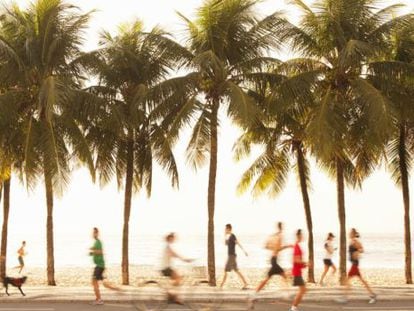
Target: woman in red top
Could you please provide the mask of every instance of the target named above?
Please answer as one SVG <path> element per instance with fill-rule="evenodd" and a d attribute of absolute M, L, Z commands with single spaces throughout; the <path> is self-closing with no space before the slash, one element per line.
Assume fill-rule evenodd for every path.
<path fill-rule="evenodd" d="M 303 234 L 301 229 L 298 229 L 296 235 L 296 242 L 294 247 L 293 256 L 293 266 L 292 273 L 294 280 L 292 285 L 299 287 L 298 292 L 293 301 L 290 311 L 298 311 L 298 306 L 302 300 L 303 297 L 306 291 L 306 285 L 302 276 L 302 269 L 307 267 L 307 263 L 303 261 L 303 252 L 299 244 L 304 240 Z"/>

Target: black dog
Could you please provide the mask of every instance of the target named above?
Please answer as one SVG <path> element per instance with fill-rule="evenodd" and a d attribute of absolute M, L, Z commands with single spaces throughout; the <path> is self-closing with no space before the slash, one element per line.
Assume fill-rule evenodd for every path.
<path fill-rule="evenodd" d="M 7 295 L 10 296 L 10 295 L 8 292 L 8 286 L 9 284 L 13 286 L 18 288 L 23 296 L 25 296 L 25 295 L 21 288 L 24 283 L 26 282 L 27 278 L 26 276 L 19 278 L 5 277 L 3 281 L 3 286 L 4 284 L 5 290 Z"/>

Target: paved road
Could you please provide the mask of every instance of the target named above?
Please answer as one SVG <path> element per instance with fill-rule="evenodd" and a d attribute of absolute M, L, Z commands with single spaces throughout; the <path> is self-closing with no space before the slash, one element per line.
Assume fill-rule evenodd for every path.
<path fill-rule="evenodd" d="M 157 305 L 151 304 L 135 304 L 127 303 L 113 304 L 109 303 L 102 306 L 92 306 L 86 303 L 0 303 L 0 311 L 91 311 L 95 310 L 108 311 L 158 311 L 158 310 L 173 311 L 246 311 L 246 305 L 242 304 L 223 304 L 217 305 L 199 304 L 187 306 L 166 305 L 162 304 Z M 301 311 L 357 311 L 414 311 L 414 301 L 406 301 L 404 302 L 379 302 L 374 305 L 369 305 L 365 303 L 352 303 L 345 305 L 340 305 L 332 303 L 306 303 L 301 307 Z M 289 310 L 289 303 L 278 302 L 276 303 L 258 303 L 255 307 L 255 311 L 285 311 Z"/>

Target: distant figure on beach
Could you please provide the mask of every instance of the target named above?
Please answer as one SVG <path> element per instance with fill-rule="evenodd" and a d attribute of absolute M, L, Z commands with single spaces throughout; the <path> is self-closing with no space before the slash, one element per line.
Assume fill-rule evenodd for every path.
<path fill-rule="evenodd" d="M 240 247 L 240 249 L 244 252 L 247 257 L 248 253 L 244 250 L 242 246 L 232 231 L 232 224 L 226 224 L 225 229 L 225 245 L 227 246 L 228 254 L 228 258 L 226 263 L 225 270 L 222 282 L 219 288 L 223 288 L 224 285 L 227 279 L 227 274 L 232 271 L 235 271 L 243 283 L 242 289 L 245 290 L 247 289 L 247 283 L 244 277 L 238 268 L 237 261 L 236 249 L 236 245 Z"/>
<path fill-rule="evenodd" d="M 285 272 L 282 267 L 278 263 L 278 256 L 281 251 L 294 246 L 290 245 L 284 245 L 283 238 L 283 223 L 279 221 L 276 225 L 276 233 L 275 233 L 269 237 L 264 247 L 271 252 L 271 256 L 270 261 L 271 266 L 269 270 L 265 279 L 260 282 L 255 292 L 250 299 L 250 309 L 254 301 L 257 297 L 257 293 L 261 291 L 272 277 L 272 276 L 277 275 L 281 276 L 283 279 L 286 287 L 288 287 L 288 281 L 287 276 Z"/>
<path fill-rule="evenodd" d="M 308 266 L 308 263 L 303 261 L 303 252 L 301 248 L 300 243 L 302 243 L 304 239 L 303 234 L 300 228 L 296 233 L 296 242 L 294 246 L 293 255 L 293 266 L 292 271 L 293 281 L 293 285 L 299 288 L 297 293 L 293 301 L 290 311 L 298 311 L 298 307 L 301 302 L 306 291 L 306 285 L 302 275 L 302 270 Z"/>
<path fill-rule="evenodd" d="M 192 259 L 185 258 L 180 255 L 175 251 L 172 244 L 176 241 L 176 237 L 175 233 L 170 233 L 165 238 L 166 242 L 166 246 L 163 253 L 162 262 L 162 268 L 161 272 L 163 276 L 168 277 L 171 279 L 173 286 L 177 287 L 181 285 L 182 281 L 182 277 L 173 266 L 173 262 L 174 258 L 176 258 L 189 263 L 193 261 Z M 178 296 L 170 291 L 167 291 L 168 301 L 180 304 L 183 302 L 178 298 Z"/>
<path fill-rule="evenodd" d="M 102 281 L 104 287 L 114 290 L 119 290 L 119 288 L 112 285 L 108 282 L 104 280 L 105 263 L 104 259 L 102 242 L 99 238 L 99 230 L 95 227 L 93 230 L 93 237 L 95 241 L 93 246 L 90 249 L 89 255 L 92 256 L 93 261 L 95 265 L 92 278 L 92 283 L 94 291 L 96 298 L 94 302 L 91 303 L 94 305 L 103 305 L 104 303 L 101 297 L 99 286 L 99 281 Z"/>
<path fill-rule="evenodd" d="M 339 300 L 339 302 L 346 303 L 348 300 L 349 293 L 351 288 L 351 282 L 350 284 L 352 278 L 357 277 L 365 287 L 369 293 L 370 297 L 369 303 L 372 304 L 377 301 L 377 296 L 372 290 L 369 285 L 366 281 L 362 276 L 359 267 L 360 254 L 364 252 L 363 244 L 359 241 L 360 235 L 356 229 L 352 228 L 350 232 L 349 257 L 352 265 L 348 273 L 348 276 L 346 280 L 346 294 L 345 298 Z"/>
<path fill-rule="evenodd" d="M 20 248 L 19 248 L 17 252 L 18 256 L 18 259 L 19 265 L 15 267 L 15 269 L 19 269 L 19 273 L 21 273 L 25 265 L 24 260 L 24 258 L 26 255 L 25 249 L 26 245 L 26 241 L 23 241 Z"/>
<path fill-rule="evenodd" d="M 324 264 L 324 270 L 321 277 L 320 284 L 322 286 L 324 285 L 324 281 L 325 277 L 330 269 L 332 269 L 332 274 L 335 274 L 337 270 L 332 260 L 333 255 L 336 249 L 334 246 L 333 241 L 335 237 L 333 233 L 329 233 L 325 242 L 324 247 L 325 251 L 325 255 L 323 260 Z"/>

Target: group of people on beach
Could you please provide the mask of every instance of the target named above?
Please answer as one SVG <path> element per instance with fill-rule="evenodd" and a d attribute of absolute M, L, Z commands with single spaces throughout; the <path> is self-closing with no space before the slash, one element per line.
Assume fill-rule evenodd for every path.
<path fill-rule="evenodd" d="M 276 223 L 276 232 L 270 236 L 266 242 L 265 248 L 271 252 L 270 267 L 266 276 L 258 285 L 254 292 L 248 300 L 249 308 L 253 308 L 259 293 L 266 285 L 273 276 L 277 275 L 282 277 L 286 289 L 288 286 L 289 274 L 293 279 L 293 286 L 298 287 L 298 290 L 292 302 L 292 305 L 289 311 L 297 311 L 300 304 L 307 290 L 302 271 L 309 265 L 304 259 L 304 253 L 301 245 L 305 238 L 302 230 L 298 229 L 295 234 L 296 239 L 294 244 L 284 244 L 283 222 Z M 369 303 L 375 303 L 377 297 L 361 274 L 359 266 L 360 256 L 364 251 L 363 244 L 359 241 L 360 236 L 357 230 L 353 228 L 349 234 L 350 241 L 348 249 L 349 253 L 349 258 L 352 264 L 345 281 L 346 287 L 345 296 L 337 301 L 343 303 L 347 302 L 352 278 L 358 278 L 366 288 L 369 294 Z M 176 233 L 170 233 L 165 238 L 166 245 L 163 251 L 161 272 L 162 276 L 167 277 L 171 280 L 171 284 L 175 287 L 181 286 L 183 278 L 173 264 L 174 259 L 178 259 L 185 262 L 190 262 L 194 260 L 184 257 L 175 251 L 173 244 L 176 240 Z M 92 281 L 96 299 L 93 303 L 98 305 L 103 304 L 100 293 L 98 281 L 103 281 L 103 285 L 109 289 L 118 290 L 120 289 L 104 281 L 103 275 L 105 268 L 105 263 L 103 253 L 102 244 L 99 238 L 99 229 L 94 227 L 93 232 L 94 244 L 89 251 L 95 265 Z M 233 231 L 232 225 L 228 223 L 225 227 L 225 241 L 228 256 L 223 277 L 220 288 L 223 287 L 227 279 L 228 273 L 234 271 L 239 277 L 243 284 L 242 290 L 248 290 L 248 283 L 238 267 L 237 260 L 236 245 L 248 256 L 248 254 L 242 246 Z M 335 251 L 334 240 L 335 236 L 331 233 L 329 233 L 324 244 L 325 254 L 323 261 L 324 265 L 324 269 L 319 283 L 323 285 L 326 276 L 330 269 L 334 275 L 337 270 L 332 260 Z M 278 263 L 278 259 L 280 252 L 293 247 L 292 268 L 291 273 L 287 273 Z M 171 291 L 167 290 L 168 300 L 171 302 L 182 304 L 182 300 L 175 294 Z"/>

